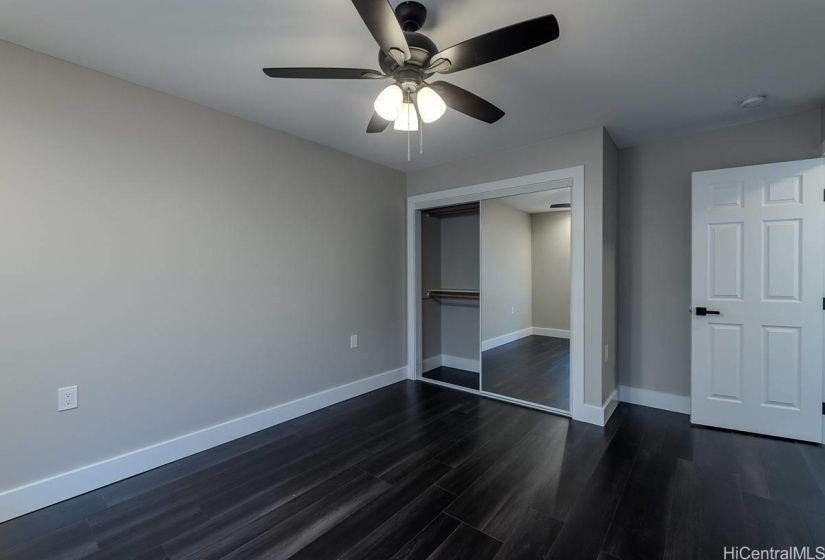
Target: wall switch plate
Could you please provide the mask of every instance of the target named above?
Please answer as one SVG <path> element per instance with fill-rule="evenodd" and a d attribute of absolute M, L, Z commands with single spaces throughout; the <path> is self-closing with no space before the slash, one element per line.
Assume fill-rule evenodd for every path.
<path fill-rule="evenodd" d="M 58 389 L 58 411 L 61 411 L 78 408 L 77 390 L 77 386 L 71 386 Z"/>
<path fill-rule="evenodd" d="M 351 349 L 357 348 L 358 346 L 358 336 L 357 334 L 355 335 L 351 335 L 350 339 Z"/>
<path fill-rule="evenodd" d="M 604 361 L 607 362 L 608 362 L 609 358 L 609 345 L 605 345 L 604 350 Z"/>

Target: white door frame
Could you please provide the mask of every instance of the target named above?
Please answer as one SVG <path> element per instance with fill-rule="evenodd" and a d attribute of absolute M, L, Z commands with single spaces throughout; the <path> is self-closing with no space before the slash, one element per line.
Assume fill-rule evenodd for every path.
<path fill-rule="evenodd" d="M 410 380 L 420 379 L 422 370 L 421 303 L 420 269 L 421 261 L 420 234 L 420 220 L 416 219 L 421 210 L 448 205 L 466 203 L 507 196 L 532 193 L 556 188 L 571 187 L 572 195 L 571 222 L 571 315 L 570 319 L 571 335 L 570 360 L 570 415 L 575 419 L 581 419 L 585 413 L 584 396 L 584 177 L 584 165 L 492 182 L 462 187 L 426 194 L 408 197 L 407 202 L 407 375 Z M 474 393 L 495 396 L 489 393 L 469 390 Z"/>

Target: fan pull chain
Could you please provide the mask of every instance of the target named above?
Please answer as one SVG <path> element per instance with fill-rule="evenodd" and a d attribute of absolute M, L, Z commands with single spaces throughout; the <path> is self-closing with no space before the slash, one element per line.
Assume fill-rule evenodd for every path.
<path fill-rule="evenodd" d="M 419 126 L 420 134 L 419 132 L 420 140 L 420 155 L 423 155 L 423 147 L 424 139 L 423 141 L 424 131 L 424 126 L 423 119 L 421 119 L 419 114 Z"/>
<path fill-rule="evenodd" d="M 407 122 L 406 130 L 407 128 L 407 150 L 408 162 L 411 161 L 411 123 L 410 107 L 408 104 L 406 114 Z M 411 93 L 408 91 L 406 94 L 406 98 L 407 102 L 411 105 L 413 101 Z"/>

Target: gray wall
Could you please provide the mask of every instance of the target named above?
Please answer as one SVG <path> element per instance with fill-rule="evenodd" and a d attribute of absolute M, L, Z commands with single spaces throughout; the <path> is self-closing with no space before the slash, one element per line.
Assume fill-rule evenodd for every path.
<path fill-rule="evenodd" d="M 821 115 L 821 125 L 820 138 L 823 144 L 825 144 L 825 107 L 824 107 L 820 109 Z M 818 155 L 825 155 L 825 153 L 821 153 Z"/>
<path fill-rule="evenodd" d="M 441 304 L 441 349 L 443 355 L 451 356 L 476 361 L 480 361 L 480 319 L 479 306 L 477 302 L 461 300 L 444 300 Z"/>
<path fill-rule="evenodd" d="M 486 341 L 533 326 L 532 317 L 532 292 L 531 225 L 530 214 L 507 205 L 499 200 L 492 199 L 481 201 L 482 239 L 481 247 L 482 253 L 482 340 Z"/>
<path fill-rule="evenodd" d="M 618 386 L 617 355 L 617 272 L 618 200 L 618 151 L 614 142 L 608 134 L 604 131 L 603 206 L 603 264 L 602 273 L 603 277 L 602 292 L 603 311 L 602 320 L 602 398 L 605 402 Z M 605 359 L 605 346 L 607 354 Z"/>
<path fill-rule="evenodd" d="M 569 134 L 544 141 L 406 174 L 408 196 L 478 184 L 580 165 L 585 165 L 585 251 L 584 264 L 585 286 L 585 339 L 584 343 L 585 363 L 585 403 L 601 407 L 603 400 L 602 357 L 603 299 L 603 249 L 604 239 L 603 222 L 604 132 L 602 128 L 595 128 Z"/>
<path fill-rule="evenodd" d="M 421 262 L 422 318 L 421 322 L 422 336 L 422 356 L 424 360 L 441 355 L 441 305 L 438 300 L 428 298 L 427 293 L 429 289 L 442 287 L 441 276 L 441 220 L 436 217 L 430 217 L 425 213 L 421 213 Z"/>
<path fill-rule="evenodd" d="M 747 125 L 728 128 L 619 151 L 618 342 L 619 378 L 622 385 L 681 395 L 690 394 L 690 334 L 691 208 L 691 172 L 698 171 L 761 164 L 818 157 L 817 149 L 821 136 L 821 112 L 816 110 Z"/>
<path fill-rule="evenodd" d="M 532 326 L 537 327 L 570 331 L 570 292 L 571 212 L 544 212 L 530 215 L 532 246 Z"/>
<path fill-rule="evenodd" d="M 405 256 L 404 178 L 401 173 L 163 94 L 0 41 L 0 123 L 0 310 L 0 363 L 5 395 L 0 413 L 0 492 L 11 488 L 349 382 L 405 365 Z M 57 413 L 56 389 L 79 384 L 79 409 Z M 349 350 L 349 335 L 359 333 L 360 349 Z"/>
<path fill-rule="evenodd" d="M 480 256 L 479 213 L 441 217 L 441 287 L 457 289 L 480 289 Z M 441 301 L 441 349 L 443 354 L 478 361 L 480 357 L 480 312 L 478 302 L 445 299 Z"/>
<path fill-rule="evenodd" d="M 479 231 L 480 217 L 477 213 L 444 216 L 441 219 L 441 288 L 466 289 L 480 289 L 480 235 Z"/>

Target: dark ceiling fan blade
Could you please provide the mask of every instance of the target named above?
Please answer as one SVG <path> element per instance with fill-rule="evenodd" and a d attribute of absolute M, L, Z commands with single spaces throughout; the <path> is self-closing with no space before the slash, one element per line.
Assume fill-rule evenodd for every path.
<path fill-rule="evenodd" d="M 267 76 L 274 78 L 324 79 L 377 79 L 388 78 L 382 72 L 375 70 L 367 69 L 345 68 L 315 68 L 311 67 L 307 68 L 298 67 L 296 68 L 268 68 L 262 69 Z"/>
<path fill-rule="evenodd" d="M 526 51 L 552 41 L 559 37 L 559 25 L 554 15 L 548 15 L 502 28 L 468 40 L 448 48 L 434 55 L 431 59 L 429 67 L 430 71 L 442 73 L 452 73 L 488 63 Z"/>
<path fill-rule="evenodd" d="M 400 66 L 411 57 L 409 48 L 401 27 L 397 19 L 394 11 L 388 0 L 352 0 L 353 4 L 372 35 L 384 53 L 393 58 Z"/>
<path fill-rule="evenodd" d="M 459 87 L 446 82 L 439 81 L 431 84 L 431 86 L 442 98 L 447 106 L 451 108 L 481 121 L 492 124 L 501 119 L 506 114 L 501 109 L 470 92 Z"/>
<path fill-rule="evenodd" d="M 369 133 L 379 133 L 384 131 L 391 123 L 391 121 L 386 120 L 376 113 L 374 113 L 368 125 L 366 132 Z"/>

